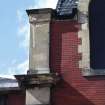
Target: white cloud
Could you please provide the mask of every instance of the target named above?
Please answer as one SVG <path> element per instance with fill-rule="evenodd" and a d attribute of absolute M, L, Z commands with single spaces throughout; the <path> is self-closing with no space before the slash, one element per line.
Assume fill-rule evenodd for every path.
<path fill-rule="evenodd" d="M 11 75 L 0 75 L 0 78 L 6 78 L 11 79 L 15 79 L 15 77 Z"/>
<path fill-rule="evenodd" d="M 26 74 L 28 69 L 29 69 L 29 56 L 28 58 L 29 53 L 28 55 L 29 49 L 29 32 L 30 34 L 29 30 L 30 28 L 29 27 L 28 20 L 26 20 L 25 16 L 24 11 L 22 11 L 18 10 L 17 12 L 17 16 L 19 25 L 18 27 L 18 31 L 17 34 L 18 32 L 19 43 L 19 47 L 23 49 L 25 49 L 25 55 L 27 55 L 25 60 L 24 58 L 23 61 L 19 63 L 19 60 L 17 59 L 15 59 L 11 61 L 9 66 L 6 71 L 8 72 L 5 73 L 0 75 L 2 77 L 13 78 L 12 74 L 13 75 L 20 74 Z M 8 74 L 9 75 L 4 75 L 4 74 Z"/>
<path fill-rule="evenodd" d="M 19 23 L 18 31 L 19 41 L 20 39 L 19 45 L 22 49 L 23 47 L 28 53 L 29 43 L 29 34 L 30 32 L 29 27 L 28 20 L 26 20 L 26 15 L 23 13 L 24 11 L 17 10 L 17 16 Z"/>
<path fill-rule="evenodd" d="M 54 8 L 55 10 L 56 6 L 58 0 L 46 0 L 46 4 L 45 7 L 48 8 Z"/>
<path fill-rule="evenodd" d="M 33 9 L 34 7 L 34 9 L 39 8 L 54 8 L 55 10 L 56 6 L 58 0 L 35 0 L 35 1 L 34 5 L 30 6 L 29 5 L 29 9 Z"/>
<path fill-rule="evenodd" d="M 19 35 L 22 35 L 19 37 L 23 37 L 23 38 L 20 43 L 19 46 L 27 50 L 28 52 L 29 44 L 29 36 L 30 30 L 29 32 L 29 27 L 28 23 L 22 26 L 20 26 L 19 33 Z"/>
<path fill-rule="evenodd" d="M 29 64 L 29 60 L 27 59 L 23 61 L 23 62 L 11 64 L 9 68 L 8 66 L 7 73 L 5 74 L 11 75 L 22 74 L 26 74 L 28 69 Z"/>
<path fill-rule="evenodd" d="M 18 21 L 21 23 L 23 19 L 23 16 L 22 11 L 21 13 L 18 9 L 17 12 Z"/>
<path fill-rule="evenodd" d="M 27 58 L 25 61 L 17 65 L 17 70 L 20 70 L 24 71 L 25 75 L 27 72 L 29 64 L 29 60 Z"/>

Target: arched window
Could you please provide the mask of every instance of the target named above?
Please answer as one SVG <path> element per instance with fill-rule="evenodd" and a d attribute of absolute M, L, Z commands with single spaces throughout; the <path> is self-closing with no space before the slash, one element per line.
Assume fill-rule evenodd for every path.
<path fill-rule="evenodd" d="M 90 63 L 92 69 L 105 69 L 105 0 L 91 0 L 89 6 L 89 22 L 90 38 L 90 61 L 91 65 Z"/>

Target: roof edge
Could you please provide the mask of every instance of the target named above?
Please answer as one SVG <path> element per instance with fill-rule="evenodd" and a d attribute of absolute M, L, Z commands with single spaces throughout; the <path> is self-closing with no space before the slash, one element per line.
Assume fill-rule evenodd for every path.
<path fill-rule="evenodd" d="M 54 10 L 51 8 L 41 8 L 37 9 L 30 9 L 26 10 L 26 11 L 28 15 L 33 14 L 48 13 L 50 13 Z"/>

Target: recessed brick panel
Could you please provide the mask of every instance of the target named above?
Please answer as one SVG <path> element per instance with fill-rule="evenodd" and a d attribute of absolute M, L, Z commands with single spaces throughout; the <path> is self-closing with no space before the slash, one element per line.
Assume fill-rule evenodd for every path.
<path fill-rule="evenodd" d="M 62 79 L 56 86 L 52 88 L 52 96 L 51 101 L 52 105 L 105 105 L 105 77 L 103 76 L 87 77 L 87 78 L 82 76 L 81 71 L 81 70 L 79 67 L 79 62 L 81 58 L 82 60 L 82 53 L 78 53 L 78 47 L 81 43 L 82 42 L 80 38 L 78 37 L 79 25 L 76 21 L 52 21 L 51 25 L 50 48 L 50 65 L 52 72 L 57 72 L 61 74 L 62 78 Z"/>

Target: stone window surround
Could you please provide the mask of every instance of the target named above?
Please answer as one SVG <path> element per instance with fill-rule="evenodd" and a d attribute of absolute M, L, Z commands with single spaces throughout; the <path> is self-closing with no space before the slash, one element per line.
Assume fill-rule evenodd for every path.
<path fill-rule="evenodd" d="M 95 69 L 91 68 L 90 63 L 90 45 L 89 41 L 90 43 L 89 38 L 90 38 L 89 33 L 89 29 L 88 14 L 88 9 L 89 3 L 91 0 L 87 0 L 85 3 L 85 5 L 88 5 L 84 10 L 84 5 L 80 5 L 82 4 L 82 0 L 80 0 L 79 3 L 78 12 L 79 10 L 78 15 L 78 21 L 81 25 L 81 28 L 79 32 L 78 33 L 78 37 L 82 39 L 82 44 L 78 46 L 78 52 L 82 54 L 82 60 L 79 61 L 79 67 L 81 68 L 81 72 L 83 76 L 99 76 L 97 75 L 101 76 L 105 75 L 105 69 Z M 83 19 L 82 21 L 80 20 Z"/>

